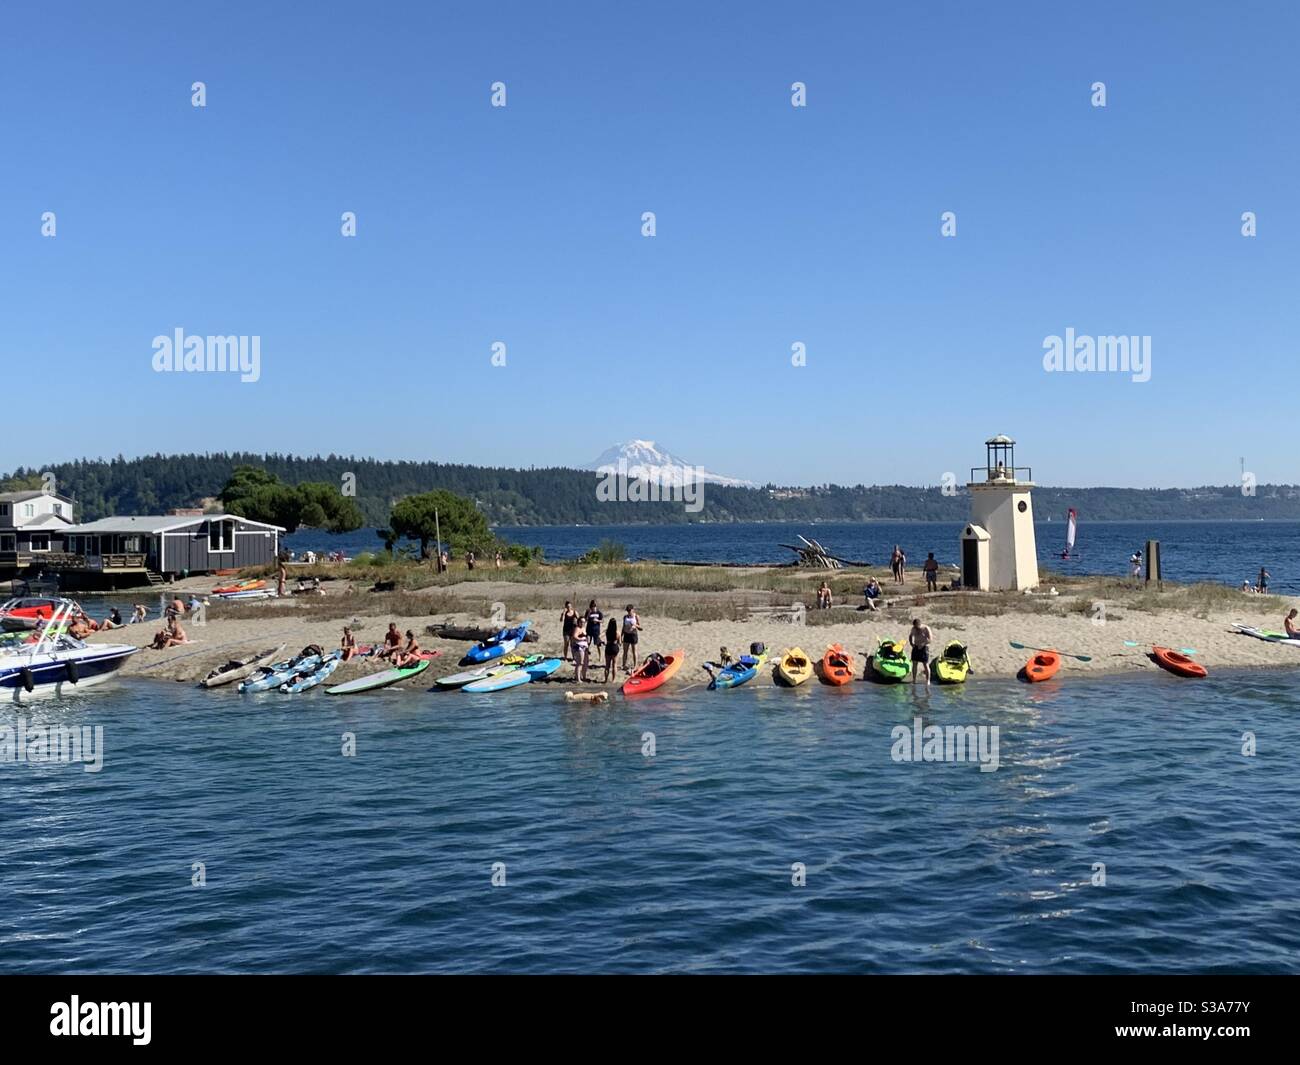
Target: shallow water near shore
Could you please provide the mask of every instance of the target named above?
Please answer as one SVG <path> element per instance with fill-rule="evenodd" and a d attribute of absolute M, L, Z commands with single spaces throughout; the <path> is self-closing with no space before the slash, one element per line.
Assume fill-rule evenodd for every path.
<path fill-rule="evenodd" d="M 1291 670 L 1180 681 L 1170 676 L 1084 679 L 1033 686 L 992 679 L 927 694 L 902 687 L 696 689 L 593 708 L 564 702 L 562 682 L 485 696 L 394 689 L 356 698 L 244 696 L 137 678 L 25 711 L 29 723 L 104 726 L 104 770 L 0 762 L 0 804 L 7 821 L 0 845 L 0 972 L 891 971 L 945 972 L 1300 971 L 1300 780 L 1291 760 L 1300 740 L 1300 699 Z M 893 761 L 891 728 L 923 724 L 997 726 L 1000 767 Z M 205 863 L 206 886 L 191 887 L 194 862 Z M 1242 755 L 1244 732 L 1255 733 L 1258 754 Z M 339 753 L 347 732 L 356 735 L 356 757 Z M 806 886 L 792 886 L 793 863 L 806 866 Z M 504 886 L 492 886 L 493 863 L 504 863 Z"/>

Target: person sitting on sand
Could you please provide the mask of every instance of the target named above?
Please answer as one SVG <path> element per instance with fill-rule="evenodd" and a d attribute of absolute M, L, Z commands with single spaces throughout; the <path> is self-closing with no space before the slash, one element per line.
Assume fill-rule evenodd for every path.
<path fill-rule="evenodd" d="M 123 627 L 123 620 L 118 608 L 112 608 L 109 617 L 102 622 L 101 627 L 102 632 L 117 628 Z"/>
<path fill-rule="evenodd" d="M 1255 590 L 1249 579 L 1244 579 L 1241 589 L 1244 592 L 1254 594 Z"/>
<path fill-rule="evenodd" d="M 611 617 L 608 623 L 605 639 L 605 673 L 604 682 L 608 683 L 615 675 L 617 670 L 617 660 L 619 648 L 619 629 L 617 619 Z"/>
<path fill-rule="evenodd" d="M 832 604 L 832 595 L 831 590 L 827 582 L 823 581 L 817 592 L 817 605 L 818 609 L 830 609 Z"/>
<path fill-rule="evenodd" d="M 422 651 L 412 630 L 406 630 L 406 636 L 407 644 L 393 658 L 394 665 L 398 668 L 412 668 L 422 660 Z"/>
<path fill-rule="evenodd" d="M 877 580 L 873 576 L 864 588 L 865 607 L 869 610 L 874 611 L 878 609 L 877 600 L 883 605 L 883 600 L 881 597 L 881 589 Z"/>
<path fill-rule="evenodd" d="M 69 627 L 68 632 L 74 639 L 83 640 L 93 631 L 87 618 L 82 616 L 74 620 Z"/>
<path fill-rule="evenodd" d="M 400 631 L 394 622 L 390 622 L 384 638 L 383 648 L 376 656 L 381 659 L 389 659 L 400 653 L 402 643 L 402 639 Z"/>
<path fill-rule="evenodd" d="M 1300 639 L 1300 626 L 1297 625 L 1295 620 L 1300 611 L 1292 607 L 1284 620 L 1284 628 L 1288 639 Z"/>
<path fill-rule="evenodd" d="M 633 604 L 628 604 L 622 622 L 623 668 L 625 672 L 629 672 L 628 662 L 630 657 L 634 669 L 637 661 L 637 647 L 641 625 Z"/>
<path fill-rule="evenodd" d="M 166 627 L 155 636 L 154 642 L 151 646 L 155 649 L 167 649 L 171 647 L 189 643 L 187 634 L 177 618 L 172 617 L 168 622 Z"/>
<path fill-rule="evenodd" d="M 350 627 L 345 625 L 343 632 L 341 641 L 342 661 L 346 662 L 357 655 L 357 648 L 356 639 Z"/>

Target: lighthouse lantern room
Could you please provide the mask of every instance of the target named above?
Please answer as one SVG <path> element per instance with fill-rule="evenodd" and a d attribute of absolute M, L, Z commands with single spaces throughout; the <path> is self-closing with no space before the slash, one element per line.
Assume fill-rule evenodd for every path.
<path fill-rule="evenodd" d="M 1015 441 L 1008 436 L 998 435 L 986 441 L 986 465 L 973 468 L 967 487 L 971 494 L 971 517 L 961 536 L 962 579 L 964 587 L 982 590 L 1023 590 L 1035 587 L 1039 584 L 1031 492 L 1034 487 L 1031 468 L 1015 466 Z"/>

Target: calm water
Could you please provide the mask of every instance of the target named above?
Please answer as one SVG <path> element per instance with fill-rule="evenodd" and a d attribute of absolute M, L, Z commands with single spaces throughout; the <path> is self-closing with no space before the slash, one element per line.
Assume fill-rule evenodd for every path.
<path fill-rule="evenodd" d="M 560 684 L 485 696 L 390 691 L 359 698 L 240 696 L 139 679 L 34 711 L 34 720 L 104 726 L 105 769 L 1 764 L 0 972 L 103 971 L 927 971 L 1300 971 L 1300 780 L 1292 757 L 1300 742 L 1300 700 L 1292 673 L 1269 672 L 1190 683 L 1170 677 L 1076 680 L 1034 688 L 990 679 L 915 701 L 906 688 L 698 690 L 595 710 L 566 705 Z M 889 729 L 920 712 L 928 723 L 999 725 L 1001 767 L 894 763 Z M 191 888 L 192 862 L 206 862 L 207 887 Z M 1258 735 L 1258 757 L 1240 754 L 1243 731 Z M 340 756 L 344 731 L 357 734 L 357 757 Z M 791 886 L 793 862 L 807 864 L 807 886 Z M 505 862 L 506 886 L 490 886 L 492 863 Z M 1090 884 L 1096 862 L 1106 863 L 1107 886 Z M 658 753 L 642 755 L 644 733 L 654 733 Z"/>
<path fill-rule="evenodd" d="M 498 531 L 506 540 L 543 547 L 548 558 L 559 560 L 575 558 L 607 539 L 624 543 L 629 559 L 778 563 L 789 561 L 795 556 L 779 544 L 798 544 L 797 534 L 816 538 L 825 548 L 845 558 L 886 566 L 893 544 L 901 544 L 912 566 L 918 567 L 931 550 L 942 563 L 958 563 L 958 539 L 964 526 L 956 523 L 881 522 L 819 525 L 735 524 L 663 526 L 541 527 L 502 528 Z M 1127 573 L 1127 559 L 1149 539 L 1161 541 L 1164 576 L 1175 581 L 1212 580 L 1238 585 L 1247 578 L 1254 583 L 1261 565 L 1270 570 L 1272 590 L 1300 595 L 1300 564 L 1295 557 L 1300 541 L 1300 522 L 1117 522 L 1082 524 L 1076 545 L 1080 558 L 1067 562 L 1057 557 L 1064 545 L 1065 523 L 1057 521 L 1036 524 L 1036 539 L 1042 568 L 1064 572 L 1114 574 Z M 373 529 L 337 537 L 309 530 L 288 538 L 288 547 L 300 551 L 374 551 L 381 545 Z"/>

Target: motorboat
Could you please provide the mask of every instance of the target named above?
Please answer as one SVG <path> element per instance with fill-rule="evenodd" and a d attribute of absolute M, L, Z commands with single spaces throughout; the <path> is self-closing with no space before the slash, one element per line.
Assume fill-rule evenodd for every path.
<path fill-rule="evenodd" d="M 0 642 L 0 701 L 20 703 L 43 698 L 56 697 L 94 686 L 112 677 L 139 648 L 131 645 L 89 644 L 68 634 L 67 627 L 80 612 L 79 604 L 67 599 L 56 599 L 54 611 L 45 619 L 34 642 Z"/>

